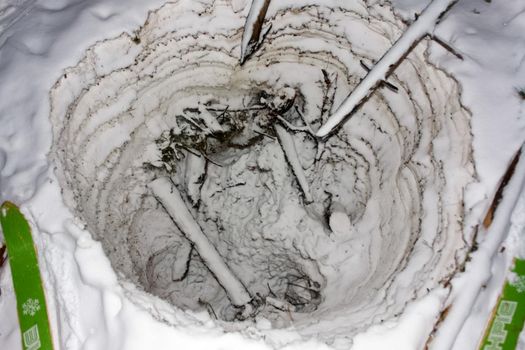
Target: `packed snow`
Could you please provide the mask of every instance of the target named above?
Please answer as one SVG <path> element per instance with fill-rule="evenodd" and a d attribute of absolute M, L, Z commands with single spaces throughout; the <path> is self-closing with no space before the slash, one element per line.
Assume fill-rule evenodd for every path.
<path fill-rule="evenodd" d="M 392 348 L 475 349 L 513 256 L 524 254 L 523 185 L 525 162 L 520 159 L 489 230 L 479 228 L 508 164 L 525 140 L 521 87 L 525 86 L 525 5 L 521 2 L 460 1 L 446 14 L 432 33 L 462 55 L 463 61 L 433 39 L 423 39 L 387 79 L 397 93 L 384 84 L 330 137 L 321 141 L 313 135 L 358 84 L 397 40 L 426 4 L 397 0 L 391 5 L 380 1 L 273 1 L 265 13 L 264 35 L 240 67 L 243 36 L 251 1 L 108 1 L 7 1 L 0 2 L 0 96 L 0 119 L 0 198 L 18 201 L 32 225 L 39 254 L 56 346 L 66 349 L 139 349 L 172 346 L 211 349 L 371 349 Z M 15 349 L 21 346 L 8 264 L 0 272 L 0 348 Z M 451 304 L 448 316 L 436 326 L 443 310 Z M 239 318 L 240 305 L 255 306 Z M 474 238 L 479 249 L 470 253 Z"/>

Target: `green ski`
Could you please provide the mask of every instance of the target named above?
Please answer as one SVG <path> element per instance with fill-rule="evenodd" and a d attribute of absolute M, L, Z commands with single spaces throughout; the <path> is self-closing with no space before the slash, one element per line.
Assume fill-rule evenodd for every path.
<path fill-rule="evenodd" d="M 23 350 L 52 350 L 53 346 L 43 287 L 38 264 L 36 252 L 29 225 L 17 206 L 10 202 L 4 202 L 0 208 L 0 221 L 7 248 L 8 256 L 17 303 L 17 308 L 22 338 Z"/>
<path fill-rule="evenodd" d="M 506 350 L 515 350 L 518 342 L 519 335 L 523 328 L 525 321 L 525 260 L 515 259 L 514 269 L 512 269 L 513 275 L 510 281 L 507 280 L 494 311 L 492 317 L 481 344 L 481 350 L 487 350 L 497 349 Z"/>

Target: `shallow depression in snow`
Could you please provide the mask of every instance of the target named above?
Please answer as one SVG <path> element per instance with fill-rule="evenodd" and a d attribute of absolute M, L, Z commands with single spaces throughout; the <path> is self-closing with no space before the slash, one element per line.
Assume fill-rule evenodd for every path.
<path fill-rule="evenodd" d="M 235 1 L 215 1 L 212 5 L 183 0 L 162 7 L 133 35 L 126 34 L 95 44 L 75 67 L 68 68 L 51 91 L 51 117 L 54 131 L 53 158 L 67 203 L 101 242 L 115 269 L 143 289 L 184 309 L 205 309 L 215 318 L 230 321 L 245 319 L 220 277 L 188 235 L 186 223 L 197 224 L 228 268 L 256 302 L 255 311 L 247 317 L 268 318 L 276 328 L 293 326 L 301 333 L 333 341 L 400 314 L 407 303 L 448 279 L 465 258 L 468 235 L 463 232 L 463 190 L 473 177 L 469 115 L 460 104 L 458 83 L 425 59 L 426 42 L 421 42 L 385 82 L 336 133 L 323 140 L 311 136 L 405 28 L 388 7 L 344 1 L 337 7 L 332 2 L 278 1 L 270 8 L 266 21 L 273 23 L 260 49 L 241 66 L 239 62 L 242 28 L 248 10 Z M 150 186 L 158 179 L 168 179 L 182 199 L 179 213 L 188 211 L 190 220 L 171 215 Z"/>

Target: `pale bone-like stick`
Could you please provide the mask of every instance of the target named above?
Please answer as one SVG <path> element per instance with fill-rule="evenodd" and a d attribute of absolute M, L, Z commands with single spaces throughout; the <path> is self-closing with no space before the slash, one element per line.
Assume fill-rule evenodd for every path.
<path fill-rule="evenodd" d="M 263 33 L 262 26 L 271 0 L 253 0 L 245 24 L 241 45 L 241 56 L 240 61 L 241 66 L 247 58 L 249 56 L 254 52 L 261 43 L 270 28 L 269 25 Z"/>
<path fill-rule="evenodd" d="M 188 240 L 192 242 L 195 248 L 207 267 L 212 273 L 220 284 L 225 290 L 232 304 L 236 306 L 243 306 L 247 309 L 252 310 L 251 302 L 252 298 L 245 287 L 229 268 L 224 261 L 215 248 L 206 236 L 187 208 L 180 193 L 168 177 L 161 177 L 149 183 L 149 187 L 157 199 L 165 209 L 172 219 L 175 224 L 185 236 Z"/>
<path fill-rule="evenodd" d="M 415 22 L 412 23 L 409 27 L 396 42 L 377 63 L 346 99 L 334 114 L 330 116 L 326 123 L 317 131 L 316 136 L 321 137 L 325 137 L 335 128 L 364 100 L 368 97 L 376 86 L 386 79 L 388 75 L 400 60 L 410 51 L 414 44 L 433 30 L 436 22 L 442 14 L 450 8 L 450 6 L 458 0 L 433 0 L 423 11 Z"/>
<path fill-rule="evenodd" d="M 276 124 L 274 127 L 278 138 L 285 155 L 288 160 L 297 179 L 303 193 L 304 193 L 306 203 L 310 203 L 314 200 L 311 195 L 308 182 L 306 176 L 298 158 L 297 151 L 293 139 L 292 135 L 290 135 L 282 125 Z"/>

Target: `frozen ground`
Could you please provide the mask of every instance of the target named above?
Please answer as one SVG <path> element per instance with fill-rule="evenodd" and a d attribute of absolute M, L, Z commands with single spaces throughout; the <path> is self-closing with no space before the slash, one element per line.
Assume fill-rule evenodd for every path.
<path fill-rule="evenodd" d="M 281 347 L 322 349 L 328 346 L 290 329 L 269 329 L 271 323 L 262 319 L 238 333 L 226 333 L 210 319 L 208 313 L 174 310 L 165 302 L 138 291 L 130 282 L 120 285 L 101 247 L 63 205 L 57 181 L 46 156 L 51 146 L 52 129 L 49 120 L 49 91 L 67 66 L 75 66 L 82 58 L 86 49 L 98 40 L 115 37 L 125 30 L 133 36 L 146 18 L 148 9 L 158 8 L 161 3 L 132 1 L 76 2 L 61 1 L 6 2 L 1 13 L 0 88 L 0 115 L 2 122 L 0 145 L 0 197 L 23 203 L 25 212 L 33 222 L 42 263 L 57 344 L 68 349 L 129 349 L 162 348 L 175 345 L 197 348 L 262 348 Z M 444 68 L 458 79 L 462 87 L 462 103 L 472 112 L 473 155 L 479 182 L 471 186 L 466 193 L 466 230 L 479 223 L 489 205 L 499 181 L 509 162 L 524 140 L 523 102 L 515 89 L 525 85 L 525 5 L 520 1 L 504 2 L 460 1 L 445 18 L 434 34 L 450 44 L 465 58 L 461 61 L 437 44 L 430 45 L 430 56 L 438 67 Z M 514 211 L 525 172 L 521 162 L 491 232 L 480 232 L 481 249 L 474 254 L 464 276 L 453 282 L 453 292 L 437 287 L 427 296 L 409 304 L 400 316 L 361 333 L 354 338 L 354 347 L 358 349 L 383 348 L 419 348 L 425 343 L 442 308 L 453 301 L 452 312 L 435 336 L 434 348 L 449 349 L 459 333 L 455 347 L 459 349 L 474 348 L 481 328 L 495 300 L 502 277 L 501 272 L 491 279 L 491 271 L 505 270 L 523 235 L 523 195 Z M 8 268 L 0 275 L 0 310 L 3 318 L 0 324 L 0 348 L 16 349 L 20 341 Z M 408 1 L 397 1 L 395 5 L 408 20 L 419 8 Z M 232 1 L 233 9 L 247 13 L 245 1 Z M 323 333 L 339 328 L 341 323 L 323 323 Z M 503 253 L 497 253 L 502 240 L 508 249 Z M 344 339 L 332 345 L 341 348 L 348 346 Z M 477 296 L 483 283 L 488 286 Z M 97 68 L 102 75 L 107 67 Z M 512 212 L 512 226 L 507 225 Z M 59 102 L 67 99 L 63 94 Z"/>

